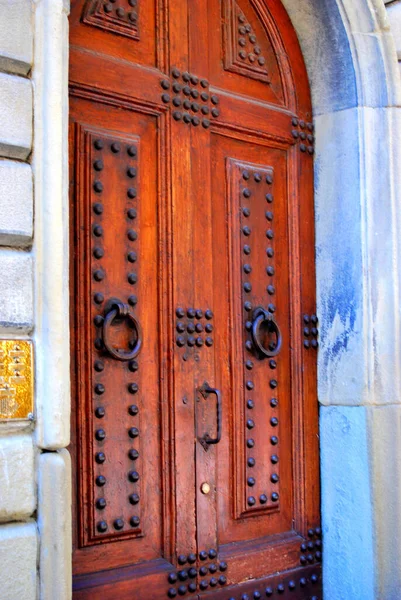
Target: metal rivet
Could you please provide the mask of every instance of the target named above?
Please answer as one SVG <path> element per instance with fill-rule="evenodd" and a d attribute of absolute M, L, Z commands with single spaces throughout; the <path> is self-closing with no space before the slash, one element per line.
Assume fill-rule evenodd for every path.
<path fill-rule="evenodd" d="M 249 245 L 244 245 L 243 249 L 244 253 L 244 254 L 249 255 L 251 253 L 251 249 Z"/>
<path fill-rule="evenodd" d="M 245 236 L 249 236 L 251 233 L 251 228 L 247 226 L 244 226 L 242 229 L 243 233 Z"/>
<path fill-rule="evenodd" d="M 139 388 L 138 384 L 136 383 L 131 383 L 126 387 L 128 387 L 128 391 L 132 394 L 136 394 L 138 392 Z"/>
<path fill-rule="evenodd" d="M 267 211 L 265 214 L 267 220 L 272 221 L 273 219 L 273 213 L 271 211 Z"/>
<path fill-rule="evenodd" d="M 176 342 L 179 347 L 181 347 L 185 345 L 185 338 L 183 336 L 179 336 L 176 338 Z"/>
<path fill-rule="evenodd" d="M 131 427 L 128 431 L 128 435 L 133 439 L 137 438 L 139 435 L 139 429 L 135 427 Z"/>
<path fill-rule="evenodd" d="M 132 416 L 136 416 L 138 414 L 139 410 L 137 405 L 130 405 L 128 409 L 129 414 Z"/>
<path fill-rule="evenodd" d="M 134 493 L 129 496 L 129 502 L 134 505 L 138 504 L 140 499 L 139 495 L 136 493 Z"/>
<path fill-rule="evenodd" d="M 132 285 L 137 283 L 137 278 L 138 280 L 136 273 L 129 273 L 127 277 L 128 282 Z"/>
<path fill-rule="evenodd" d="M 266 494 L 262 494 L 261 496 L 260 494 L 259 500 L 261 504 L 263 504 L 267 503 L 268 498 L 267 498 Z"/>
<path fill-rule="evenodd" d="M 180 72 L 177 68 L 173 68 L 172 71 L 172 76 L 177 79 L 178 78 L 180 77 Z"/>
<path fill-rule="evenodd" d="M 97 385 L 96 383 L 94 390 L 96 394 L 101 395 L 105 392 L 105 386 L 102 384 L 98 383 Z"/>
<path fill-rule="evenodd" d="M 96 259 L 100 259 L 103 258 L 104 254 L 104 250 L 103 249 L 99 247 L 95 247 L 93 251 L 93 254 Z"/>
<path fill-rule="evenodd" d="M 182 117 L 182 113 L 179 111 L 174 111 L 173 113 L 173 117 L 175 121 L 180 121 Z"/>
<path fill-rule="evenodd" d="M 104 148 L 104 144 L 102 140 L 101 139 L 97 139 L 94 141 L 94 145 L 95 149 L 100 150 L 102 150 Z"/>
<path fill-rule="evenodd" d="M 127 151 L 128 155 L 132 157 L 136 157 L 137 153 L 137 150 L 135 146 L 132 145 L 127 147 Z"/>
<path fill-rule="evenodd" d="M 128 167 L 126 172 L 128 177 L 132 178 L 136 177 L 137 173 L 137 169 L 134 167 Z"/>
<path fill-rule="evenodd" d="M 105 499 L 103 498 L 98 498 L 96 502 L 96 508 L 100 510 L 103 510 L 107 505 L 107 503 Z"/>
<path fill-rule="evenodd" d="M 93 234 L 97 237 L 101 237 L 103 234 L 103 228 L 99 225 L 95 225 L 93 228 Z"/>
<path fill-rule="evenodd" d="M 96 479 L 95 481 L 97 486 L 100 487 L 104 486 L 106 483 L 106 479 L 103 475 L 99 475 Z"/>
<path fill-rule="evenodd" d="M 276 417 L 272 417 L 270 420 L 270 422 L 271 426 L 275 427 L 278 426 L 278 419 Z"/>
<path fill-rule="evenodd" d="M 207 320 L 211 320 L 213 317 L 213 312 L 209 309 L 208 308 L 205 312 L 205 317 Z M 209 329 L 207 329 L 207 327 L 211 327 L 208 325 L 206 326 L 206 331 L 209 331 Z"/>
<path fill-rule="evenodd" d="M 132 295 L 128 297 L 128 302 L 131 306 L 135 306 L 136 305 L 138 301 L 137 296 L 133 295 Z"/>
<path fill-rule="evenodd" d="M 127 232 L 127 236 L 130 241 L 134 241 L 137 240 L 138 235 L 136 231 L 131 229 L 130 228 Z"/>
<path fill-rule="evenodd" d="M 96 215 L 101 215 L 103 212 L 103 205 L 100 203 L 95 203 L 93 206 L 93 210 Z"/>
<path fill-rule="evenodd" d="M 103 342 L 101 338 L 96 338 L 94 342 L 94 345 L 97 350 L 102 350 L 103 348 Z"/>
<path fill-rule="evenodd" d="M 96 304 L 99 304 L 103 303 L 104 299 L 104 298 L 103 294 L 99 293 L 96 293 L 94 296 L 94 300 Z"/>
<path fill-rule="evenodd" d="M 270 441 L 272 445 L 276 445 L 278 444 L 278 440 L 277 436 L 271 436 Z"/>
<path fill-rule="evenodd" d="M 105 521 L 101 521 L 97 524 L 97 528 L 98 532 L 103 533 L 107 531 L 108 527 L 106 522 Z"/>
<path fill-rule="evenodd" d="M 132 263 L 136 262 L 137 258 L 137 256 L 136 252 L 132 251 L 130 252 L 129 252 L 127 256 L 127 260 Z"/>
<path fill-rule="evenodd" d="M 105 462 L 106 458 L 105 454 L 102 452 L 97 452 L 95 456 L 95 460 L 98 464 L 102 464 Z"/>
<path fill-rule="evenodd" d="M 138 527 L 140 524 L 140 518 L 137 516 L 132 516 L 130 520 L 130 525 L 133 527 Z"/>
<path fill-rule="evenodd" d="M 255 423 L 252 419 L 248 419 L 246 423 L 247 428 L 249 429 L 253 429 L 255 427 Z"/>
<path fill-rule="evenodd" d="M 247 462 L 248 466 L 252 468 L 253 467 L 255 466 L 256 462 L 254 458 L 253 457 L 249 457 L 251 458 L 248 458 Z"/>
<path fill-rule="evenodd" d="M 277 398 L 272 398 L 270 401 L 270 405 L 272 408 L 276 408 L 278 406 L 278 402 Z"/>
<path fill-rule="evenodd" d="M 252 291 L 252 287 L 251 283 L 247 282 L 245 284 L 244 282 L 243 288 L 246 293 L 250 293 Z"/>
<path fill-rule="evenodd" d="M 254 404 L 253 400 L 249 399 L 247 401 L 247 407 L 248 409 L 252 409 L 254 408 Z"/>
<path fill-rule="evenodd" d="M 137 192 L 136 188 L 128 188 L 127 193 L 128 198 L 132 199 L 136 198 Z"/>
<path fill-rule="evenodd" d="M 272 285 L 268 285 L 267 288 L 266 288 L 269 295 L 274 295 L 275 291 L 275 287 Z"/>
<path fill-rule="evenodd" d="M 203 119 L 202 121 L 202 125 L 205 129 L 209 128 L 211 123 L 210 124 L 210 120 L 206 119 Z"/>
<path fill-rule="evenodd" d="M 270 266 L 269 265 L 266 269 L 266 273 L 270 276 L 273 276 L 275 272 L 274 269 L 274 267 Z"/>
<path fill-rule="evenodd" d="M 248 312 L 250 312 L 252 310 L 252 306 L 251 302 L 248 301 L 244 303 L 244 309 Z"/>
<path fill-rule="evenodd" d="M 268 203 L 272 203 L 273 201 L 273 195 L 271 194 L 266 194 L 265 198 Z"/>
<path fill-rule="evenodd" d="M 267 248 L 266 251 L 267 256 L 270 258 L 274 256 L 274 250 L 271 248 Z"/>
<path fill-rule="evenodd" d="M 168 80 L 165 79 L 161 81 L 160 84 L 163 89 L 168 90 L 170 86 L 170 84 Z"/>
<path fill-rule="evenodd" d="M 94 367 L 95 371 L 100 372 L 102 372 L 104 369 L 104 363 L 102 361 L 98 360 L 97 359 L 94 363 Z"/>
<path fill-rule="evenodd" d="M 205 342 L 206 346 L 211 347 L 213 344 L 213 339 L 210 337 L 206 337 L 206 338 Z"/>
<path fill-rule="evenodd" d="M 138 472 L 136 471 L 131 471 L 128 473 L 128 477 L 131 482 L 136 482 L 138 481 L 140 477 Z"/>
<path fill-rule="evenodd" d="M 269 229 L 266 232 L 266 237 L 269 239 L 273 239 L 274 235 L 274 234 L 273 230 Z"/>
<path fill-rule="evenodd" d="M 256 500 L 253 496 L 249 496 L 251 497 L 248 497 L 247 502 L 249 506 L 254 506 L 256 502 Z"/>
<path fill-rule="evenodd" d="M 278 474 L 274 473 L 273 473 L 270 478 L 271 482 L 273 483 L 277 483 L 279 481 L 279 477 Z"/>
<path fill-rule="evenodd" d="M 168 597 L 171 598 L 175 598 L 177 594 L 177 590 L 174 588 L 170 588 L 167 593 Z"/>
<path fill-rule="evenodd" d="M 247 447 L 249 448 L 253 448 L 255 444 L 254 440 L 250 438 L 250 439 L 247 440 Z"/>
<path fill-rule="evenodd" d="M 170 101 L 170 95 L 168 94 L 162 94 L 161 98 L 164 103 L 169 103 Z"/>
<path fill-rule="evenodd" d="M 273 379 L 271 380 L 270 381 L 270 386 L 273 390 L 274 389 L 276 388 L 278 384 L 277 380 Z"/>
<path fill-rule="evenodd" d="M 272 454 L 271 459 L 272 464 L 277 464 L 279 460 L 279 459 L 277 455 L 273 455 Z"/>
<path fill-rule="evenodd" d="M 103 270 L 99 269 L 95 271 L 94 270 L 93 276 L 95 280 L 95 281 L 99 282 L 103 280 L 105 275 Z"/>
<path fill-rule="evenodd" d="M 250 476 L 247 480 L 247 484 L 249 487 L 253 487 L 255 484 L 256 483 L 255 478 L 251 477 Z"/>
<path fill-rule="evenodd" d="M 103 325 L 104 319 L 101 315 L 96 315 L 93 320 L 96 327 L 99 327 Z"/>
<path fill-rule="evenodd" d="M 192 123 L 194 126 L 198 126 L 200 124 L 200 120 L 199 117 L 195 116 L 193 116 L 192 119 Z"/>
<path fill-rule="evenodd" d="M 119 143 L 115 142 L 111 144 L 111 149 L 113 153 L 117 153 L 120 152 L 121 148 L 121 145 Z"/>
<path fill-rule="evenodd" d="M 121 519 L 116 519 L 113 524 L 113 525 L 116 530 L 120 530 L 123 529 L 124 525 L 124 521 Z"/>

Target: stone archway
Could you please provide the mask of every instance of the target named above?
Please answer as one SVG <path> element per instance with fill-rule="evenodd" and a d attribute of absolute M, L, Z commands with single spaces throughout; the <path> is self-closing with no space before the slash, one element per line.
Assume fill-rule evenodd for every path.
<path fill-rule="evenodd" d="M 399 518 L 401 500 L 399 447 L 401 442 L 401 426 L 399 355 L 399 243 L 400 215 L 396 208 L 396 195 L 400 176 L 399 155 L 395 142 L 401 128 L 400 111 L 401 91 L 395 51 L 382 0 L 300 0 L 283 0 L 300 40 L 310 80 L 314 109 L 317 144 L 315 170 L 317 293 L 321 330 L 319 368 L 319 380 L 323 530 L 325 535 L 324 574 L 325 596 L 331 600 L 348 599 L 398 598 L 400 581 Z"/>

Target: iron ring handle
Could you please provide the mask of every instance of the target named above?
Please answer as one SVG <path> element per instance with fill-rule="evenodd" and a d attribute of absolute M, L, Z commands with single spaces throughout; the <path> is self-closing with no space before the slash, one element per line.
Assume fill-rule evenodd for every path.
<path fill-rule="evenodd" d="M 205 399 L 211 394 L 216 395 L 216 405 L 217 411 L 216 416 L 217 430 L 217 434 L 215 438 L 211 438 L 207 432 L 199 441 L 201 442 L 205 449 L 208 449 L 206 445 L 216 444 L 221 441 L 222 431 L 222 405 L 221 392 L 216 388 L 211 387 L 206 381 L 200 389 L 200 392 Z"/>
<path fill-rule="evenodd" d="M 253 320 L 251 333 L 253 342 L 260 354 L 266 357 L 272 358 L 278 355 L 281 349 L 282 343 L 282 335 L 279 327 L 273 316 L 262 308 L 255 311 Z M 270 330 L 271 331 L 276 334 L 277 340 L 276 347 L 272 350 L 265 348 L 261 342 L 260 336 L 260 332 L 262 324 L 267 322 Z"/>
<path fill-rule="evenodd" d="M 121 361 L 128 361 L 134 359 L 140 352 L 142 344 L 142 335 L 141 328 L 137 319 L 133 315 L 127 305 L 120 302 L 115 302 L 105 316 L 103 324 L 103 341 L 107 350 L 114 359 Z M 137 338 L 134 348 L 130 351 L 115 349 L 109 340 L 109 333 L 111 325 L 116 318 L 121 318 L 123 317 L 128 319 L 134 326 L 136 330 Z"/>

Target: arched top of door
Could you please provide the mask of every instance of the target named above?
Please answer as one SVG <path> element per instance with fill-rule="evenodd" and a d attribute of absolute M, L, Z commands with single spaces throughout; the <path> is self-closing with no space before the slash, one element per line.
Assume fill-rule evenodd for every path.
<path fill-rule="evenodd" d="M 262 102 L 304 117 L 310 117 L 311 107 L 307 74 L 296 32 L 280 0 L 235 0 L 209 1 L 199 0 L 188 2 L 183 0 L 166 11 L 166 0 L 147 1 L 145 11 L 144 0 L 120 0 L 109 2 L 102 0 L 89 0 L 82 6 L 82 2 L 72 2 L 70 25 L 70 44 L 98 53 L 100 47 L 108 58 L 127 61 L 157 69 L 167 75 L 173 68 L 207 78 L 211 88 L 248 97 L 251 101 Z M 207 65 L 207 73 L 197 71 L 198 64 Z M 71 80 L 74 80 L 74 63 L 72 63 Z"/>

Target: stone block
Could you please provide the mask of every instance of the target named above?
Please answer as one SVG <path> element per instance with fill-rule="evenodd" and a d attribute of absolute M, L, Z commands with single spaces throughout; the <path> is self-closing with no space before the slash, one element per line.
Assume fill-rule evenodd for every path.
<path fill-rule="evenodd" d="M 0 156 L 9 158 L 26 159 L 30 154 L 32 142 L 32 121 L 33 117 L 32 100 L 32 85 L 30 80 L 18 76 L 0 73 Z"/>
<path fill-rule="evenodd" d="M 375 598 L 396 600 L 400 597 L 401 581 L 401 554 L 400 550 L 401 530 L 400 516 L 401 512 L 401 405 L 394 406 L 368 407 L 367 412 L 368 427 L 367 436 L 368 444 L 371 450 L 371 473 L 372 503 L 375 519 L 375 529 L 376 565 L 378 577 Z"/>
<path fill-rule="evenodd" d="M 324 541 L 323 577 L 324 587 L 324 597 L 333 600 L 375 600 L 379 598 L 375 593 L 375 543 L 371 484 L 370 457 L 366 430 L 367 426 L 366 407 L 320 407 L 321 472 L 322 476 L 322 525 Z"/>
<path fill-rule="evenodd" d="M 24 75 L 28 73 L 31 67 L 33 54 L 33 25 L 32 20 L 33 4 L 32 0 L 0 0 L 0 70 Z"/>
<path fill-rule="evenodd" d="M 24 520 L 30 516 L 35 510 L 35 485 L 34 462 L 34 455 L 32 439 L 31 435 L 9 435 L 0 438 L 0 521 Z"/>
<path fill-rule="evenodd" d="M 33 186 L 31 165 L 9 160 L 0 160 L 0 244 L 10 246 L 26 246 L 31 243 L 33 230 Z"/>
<path fill-rule="evenodd" d="M 37 594 L 37 563 L 38 543 L 35 522 L 29 523 L 17 523 L 0 526 L 0 548 L 1 582 L 0 595 L 2 600 L 36 600 Z"/>
<path fill-rule="evenodd" d="M 49 452 L 38 455 L 38 526 L 41 542 L 39 559 L 40 581 L 40 600 L 70 600 L 72 576 L 71 565 L 71 533 L 72 529 L 71 520 L 71 463 L 70 456 L 67 450 L 61 450 L 57 452 Z"/>
<path fill-rule="evenodd" d="M 0 334 L 13 332 L 28 333 L 33 329 L 33 272 L 32 259 L 31 255 L 23 251 L 5 250 L 0 250 Z"/>
<path fill-rule="evenodd" d="M 387 6 L 387 13 L 390 24 L 390 29 L 394 39 L 396 47 L 398 58 L 401 59 L 401 2 L 393 2 Z"/>

